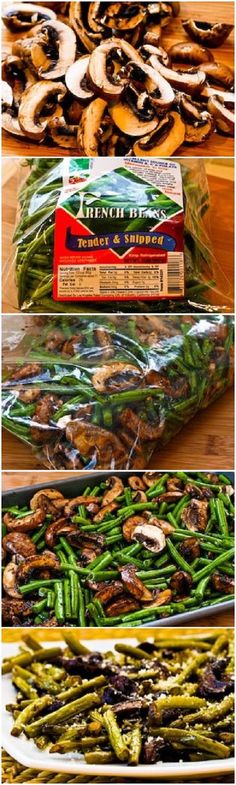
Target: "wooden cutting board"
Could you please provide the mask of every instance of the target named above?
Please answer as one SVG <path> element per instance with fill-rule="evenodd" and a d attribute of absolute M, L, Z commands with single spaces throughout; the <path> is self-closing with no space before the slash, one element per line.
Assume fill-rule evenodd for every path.
<path fill-rule="evenodd" d="M 181 12 L 180 16 L 172 20 L 168 27 L 163 29 L 162 46 L 168 50 L 173 44 L 185 40 L 189 40 L 182 27 L 181 19 L 193 18 L 200 21 L 229 23 L 234 25 L 234 2 L 199 2 L 181 2 Z M 3 155 L 19 155 L 28 156 L 36 154 L 40 156 L 51 156 L 55 155 L 59 157 L 69 155 L 71 151 L 59 147 L 46 144 L 36 144 L 29 140 L 23 141 L 3 131 L 2 150 Z M 232 156 L 234 151 L 234 143 L 232 138 L 214 133 L 204 144 L 197 146 L 188 145 L 180 147 L 176 154 L 183 156 Z M 216 60 L 232 67 L 234 63 L 233 32 L 221 47 L 214 50 Z M 4 52 L 11 53 L 11 43 L 18 38 L 18 34 L 12 34 L 3 27 L 2 47 Z"/>
<path fill-rule="evenodd" d="M 209 224 L 210 237 L 214 250 L 218 266 L 217 271 L 218 292 L 212 291 L 212 305 L 227 305 L 233 311 L 233 294 L 234 260 L 233 248 L 234 244 L 234 205 L 233 160 L 229 162 L 232 169 L 232 179 L 224 179 L 224 160 L 221 160 L 221 176 L 208 175 L 208 180 L 210 195 L 210 208 L 206 216 L 206 220 Z M 12 244 L 13 231 L 16 220 L 17 202 L 17 191 L 19 186 L 20 176 L 25 175 L 25 168 L 21 167 L 21 175 L 18 174 L 19 164 L 16 160 L 12 159 L 13 168 L 12 173 L 3 186 L 2 213 L 3 272 L 2 288 L 3 294 L 3 313 L 17 311 L 17 295 L 14 280 L 14 268 L 12 264 L 14 255 Z M 225 170 L 225 177 L 227 177 L 229 166 Z M 206 160 L 206 172 L 209 164 Z"/>

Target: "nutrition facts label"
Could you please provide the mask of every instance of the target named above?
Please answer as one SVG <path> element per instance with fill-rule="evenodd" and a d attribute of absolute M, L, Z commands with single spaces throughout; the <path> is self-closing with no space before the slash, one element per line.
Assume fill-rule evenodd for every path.
<path fill-rule="evenodd" d="M 58 298 L 69 299 L 95 298 L 100 295 L 105 299 L 126 299 L 149 298 L 173 296 L 182 296 L 184 292 L 184 270 L 183 253 L 167 254 L 167 260 L 163 263 L 128 263 L 93 265 L 59 265 L 58 269 L 57 292 Z"/>

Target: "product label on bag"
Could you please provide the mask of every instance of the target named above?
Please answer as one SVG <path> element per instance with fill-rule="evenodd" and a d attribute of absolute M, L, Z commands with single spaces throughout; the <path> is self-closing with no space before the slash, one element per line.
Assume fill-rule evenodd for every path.
<path fill-rule="evenodd" d="M 182 181 L 180 166 L 171 160 L 128 158 L 96 158 L 92 159 L 67 159 L 64 177 L 64 186 L 56 210 L 54 249 L 54 277 L 53 298 L 58 301 L 100 301 L 175 298 L 182 297 L 184 293 L 184 247 L 183 243 L 184 223 Z"/>

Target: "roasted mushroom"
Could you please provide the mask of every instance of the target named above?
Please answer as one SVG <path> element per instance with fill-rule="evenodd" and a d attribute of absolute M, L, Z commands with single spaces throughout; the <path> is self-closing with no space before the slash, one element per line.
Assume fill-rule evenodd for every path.
<path fill-rule="evenodd" d="M 34 511 L 41 507 L 45 510 L 45 505 L 44 503 L 45 497 L 51 502 L 52 502 L 55 507 L 59 506 L 59 509 L 66 501 L 63 495 L 59 490 L 51 488 L 44 488 L 36 492 L 33 496 L 30 501 L 30 508 Z"/>
<path fill-rule="evenodd" d="M 189 19 L 182 22 L 184 29 L 192 39 L 198 43 L 211 48 L 215 48 L 221 45 L 229 36 L 233 29 L 233 25 L 221 23 L 211 23 L 200 21 L 196 21 L 192 19 Z"/>
<path fill-rule="evenodd" d="M 39 572 L 46 569 L 50 571 L 60 571 L 60 563 L 57 557 L 53 552 L 44 550 L 43 554 L 38 554 L 34 556 L 30 557 L 20 564 L 17 568 L 17 580 L 20 582 L 25 582 L 29 579 L 31 575 L 35 570 Z"/>
<path fill-rule="evenodd" d="M 145 586 L 142 581 L 138 578 L 137 574 L 137 570 L 134 564 L 128 564 L 121 567 L 119 571 L 120 571 L 121 578 L 124 588 L 133 596 L 139 601 L 148 602 L 152 600 L 152 594 Z"/>
<path fill-rule="evenodd" d="M 106 506 L 115 500 L 115 499 L 123 494 L 124 488 L 123 482 L 121 478 L 116 476 L 110 476 L 106 481 L 106 485 L 109 489 L 104 493 L 102 503 L 102 507 Z"/>
<path fill-rule="evenodd" d="M 132 535 L 132 539 L 136 541 L 142 543 L 143 547 L 152 552 L 157 553 L 161 552 L 166 546 L 166 539 L 162 529 L 157 526 L 145 522 L 136 526 L 134 530 Z"/>
<path fill-rule="evenodd" d="M 45 120 L 42 115 L 43 108 L 49 101 L 60 102 L 66 93 L 66 88 L 61 82 L 39 81 L 34 84 L 25 91 L 20 104 L 19 111 L 19 124 L 24 133 L 31 139 L 38 141 L 42 141 L 45 136 L 47 127 L 50 117 Z"/>
<path fill-rule="evenodd" d="M 225 594 L 227 595 L 234 594 L 235 590 L 235 584 L 234 579 L 224 574 L 218 573 L 214 573 L 211 577 L 211 583 L 214 589 L 220 593 L 221 594 Z"/>
<path fill-rule="evenodd" d="M 36 551 L 36 547 L 34 543 L 28 535 L 22 532 L 18 531 L 12 531 L 11 533 L 7 534 L 3 537 L 2 542 L 3 552 L 9 553 L 16 557 L 17 562 L 18 561 L 31 556 L 35 555 Z"/>
<path fill-rule="evenodd" d="M 118 392 L 122 390 L 131 389 L 137 387 L 142 383 L 143 375 L 140 369 L 134 365 L 122 362 L 116 362 L 98 368 L 92 377 L 92 384 L 97 391 L 101 393 L 107 393 Z"/>
<path fill-rule="evenodd" d="M 52 20 L 56 19 L 56 15 L 54 11 L 49 8 L 45 8 L 39 4 L 34 4 L 22 2 L 17 2 L 6 6 L 3 11 L 2 18 L 5 25 L 10 31 L 15 33 L 24 32 L 28 30 L 35 25 L 46 20 Z"/>
<path fill-rule="evenodd" d="M 85 456 L 91 460 L 94 466 L 98 463 L 100 468 L 105 468 L 109 465 L 117 468 L 121 465 L 123 467 L 127 459 L 126 451 L 119 438 L 114 434 L 89 422 L 81 420 L 74 420 L 67 425 L 66 432 L 66 437 L 78 451 L 81 455 Z"/>
<path fill-rule="evenodd" d="M 57 537 L 63 536 L 67 537 L 69 533 L 73 533 L 77 531 L 77 526 L 70 523 L 68 521 L 65 517 L 49 524 L 46 530 L 45 535 L 45 539 L 46 545 L 50 548 L 54 548 L 57 541 Z"/>
<path fill-rule="evenodd" d="M 193 584 L 192 578 L 190 574 L 182 570 L 177 570 L 171 577 L 170 582 L 170 586 L 171 590 L 174 595 L 175 600 L 181 600 L 189 595 Z"/>
<path fill-rule="evenodd" d="M 235 116 L 231 104 L 228 105 L 220 95 L 212 95 L 208 101 L 208 109 L 210 113 L 213 117 L 216 124 L 217 129 L 223 133 L 227 135 L 234 136 Z"/>
<path fill-rule="evenodd" d="M 159 157 L 172 155 L 182 144 L 185 139 L 185 125 L 180 116 L 177 112 L 171 111 L 167 116 L 160 120 L 155 130 L 147 136 L 142 136 L 142 139 L 135 142 L 133 149 L 135 155 L 140 156 L 159 156 Z"/>
<path fill-rule="evenodd" d="M 200 44 L 184 41 L 174 44 L 168 51 L 168 55 L 172 63 L 185 64 L 200 65 L 211 62 L 215 59 L 214 58 L 212 52 L 205 47 L 201 46 Z"/>
<path fill-rule="evenodd" d="M 9 532 L 14 531 L 23 532 L 32 531 L 40 526 L 44 522 L 46 515 L 45 511 L 40 509 L 36 509 L 32 514 L 27 515 L 22 518 L 18 518 L 14 515 L 9 512 L 5 513 L 3 521 Z"/>
<path fill-rule="evenodd" d="M 189 537 L 191 538 L 185 538 L 179 547 L 179 551 L 186 561 L 190 563 L 200 556 L 201 550 L 199 541 L 194 538 Z"/>
<path fill-rule="evenodd" d="M 197 531 L 204 532 L 206 528 L 208 520 L 208 501 L 204 500 L 201 501 L 196 499 L 192 499 L 187 507 L 183 509 L 181 515 L 181 519 L 188 529 L 192 531 Z"/>
<path fill-rule="evenodd" d="M 7 595 L 13 598 L 21 599 L 22 595 L 20 593 L 17 588 L 17 569 L 18 569 L 17 565 L 14 561 L 10 561 L 4 569 L 3 574 L 3 588 Z"/>
<path fill-rule="evenodd" d="M 227 664 L 227 659 L 216 659 L 207 665 L 200 678 L 199 681 L 198 691 L 200 696 L 210 700 L 213 698 L 221 700 L 223 696 L 228 694 L 234 690 L 234 685 L 230 674 L 225 673 L 225 669 Z"/>

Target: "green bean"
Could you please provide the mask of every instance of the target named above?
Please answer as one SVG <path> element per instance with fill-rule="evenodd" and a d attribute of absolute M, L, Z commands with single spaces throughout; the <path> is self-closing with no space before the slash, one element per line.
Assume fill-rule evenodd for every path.
<path fill-rule="evenodd" d="M 108 734 L 109 740 L 116 757 L 123 762 L 127 761 L 129 757 L 129 752 L 123 738 L 118 724 L 115 715 L 111 709 L 108 709 L 104 714 L 103 720 Z"/>
<path fill-rule="evenodd" d="M 142 736 L 140 727 L 138 723 L 131 732 L 129 746 L 129 765 L 138 765 L 141 753 L 142 747 Z"/>
<path fill-rule="evenodd" d="M 180 743 L 185 746 L 194 748 L 208 753 L 212 756 L 218 758 L 225 758 L 229 757 L 230 752 L 229 748 L 225 745 L 193 731 L 185 731 L 181 729 L 165 728 L 160 727 L 154 733 L 168 741 Z"/>
<path fill-rule="evenodd" d="M 101 703 L 97 693 L 88 693 L 87 695 L 83 696 L 72 702 L 67 704 L 66 705 L 47 715 L 46 721 L 47 725 L 55 724 L 53 722 L 60 722 L 74 716 L 78 713 L 85 711 Z M 38 734 L 38 730 L 42 728 L 45 724 L 45 717 L 43 717 L 30 724 L 25 724 L 25 732 L 30 738 L 34 737 Z"/>

